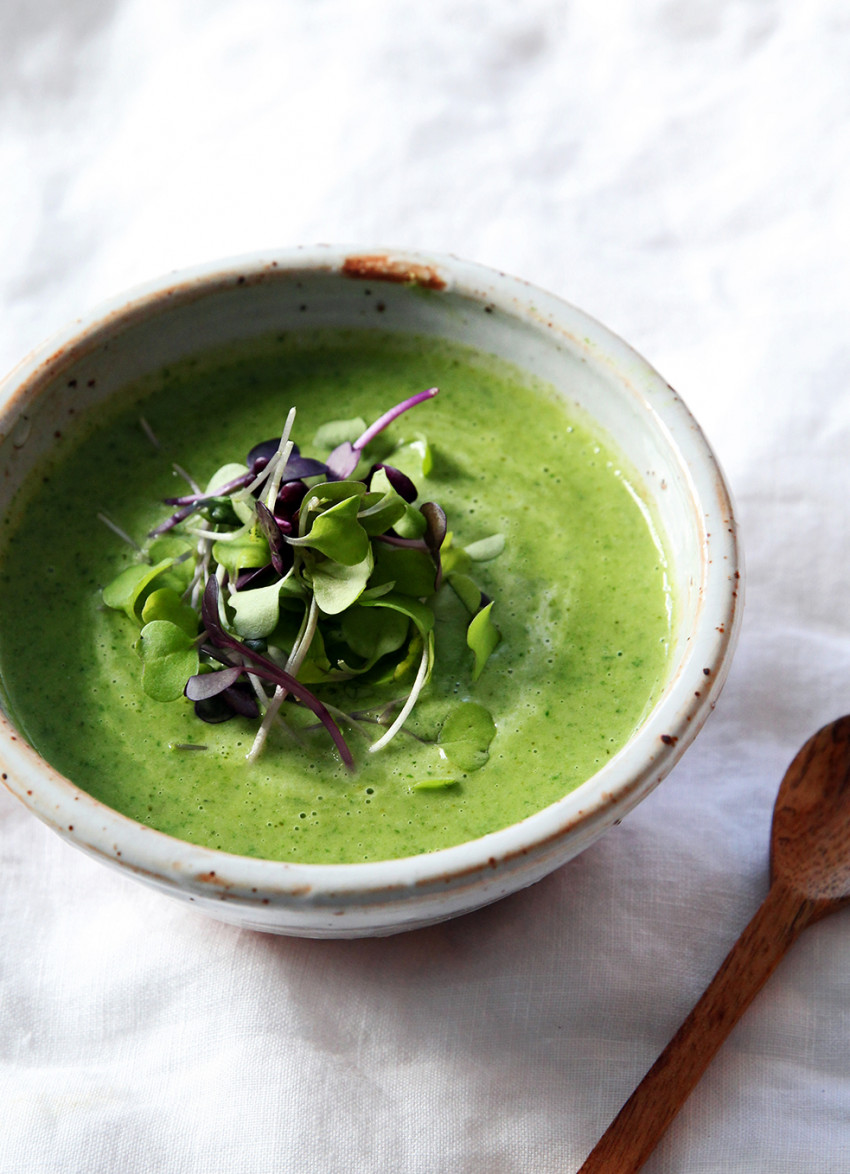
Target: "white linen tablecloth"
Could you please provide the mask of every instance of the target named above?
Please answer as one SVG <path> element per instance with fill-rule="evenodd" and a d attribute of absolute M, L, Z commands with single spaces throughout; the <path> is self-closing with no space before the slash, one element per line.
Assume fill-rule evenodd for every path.
<path fill-rule="evenodd" d="M 845 0 L 522 0 L 434 0 L 421 5 L 378 0 L 6 0 L 0 12 L 0 368 L 6 370 L 42 338 L 103 298 L 174 267 L 267 246 L 336 240 L 450 252 L 520 275 L 580 305 L 633 343 L 681 393 L 712 440 L 734 490 L 748 560 L 747 609 L 736 661 L 715 714 L 675 771 L 621 826 L 539 885 L 474 915 L 394 939 L 334 943 L 272 938 L 223 926 L 104 869 L 60 842 L 4 791 L 0 796 L 0 1174 L 258 1174 L 262 1173 L 564 1174 L 577 1168 L 701 991 L 766 892 L 769 820 L 779 779 L 798 746 L 822 724 L 850 708 L 850 16 Z M 739 1025 L 645 1169 L 651 1174 L 845 1174 L 850 1170 L 850 913 L 807 930 Z"/>

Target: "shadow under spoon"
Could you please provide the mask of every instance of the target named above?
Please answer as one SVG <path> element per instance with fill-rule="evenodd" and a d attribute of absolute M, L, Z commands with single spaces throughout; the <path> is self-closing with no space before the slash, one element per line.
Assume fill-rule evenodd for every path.
<path fill-rule="evenodd" d="M 721 1045 L 801 930 L 850 902 L 850 715 L 825 726 L 803 745 L 782 779 L 773 814 L 770 851 L 770 887 L 766 898 L 722 964 L 706 991 L 590 1154 L 577 1174 L 632 1174 L 643 1166 Z"/>

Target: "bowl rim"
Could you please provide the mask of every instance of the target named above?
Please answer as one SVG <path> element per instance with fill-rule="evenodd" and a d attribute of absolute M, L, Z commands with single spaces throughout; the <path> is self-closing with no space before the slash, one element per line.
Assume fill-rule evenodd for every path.
<path fill-rule="evenodd" d="M 204 297 L 218 289 L 318 271 L 382 281 L 410 281 L 496 307 L 537 327 L 558 331 L 569 346 L 625 376 L 688 471 L 688 497 L 702 527 L 702 579 L 699 589 L 698 618 L 689 648 L 661 695 L 630 741 L 596 773 L 565 796 L 519 822 L 476 839 L 421 855 L 360 863 L 318 864 L 251 858 L 193 844 L 140 824 L 92 798 L 40 757 L 0 709 L 2 782 L 39 818 L 85 851 L 168 886 L 239 896 L 248 901 L 367 904 L 377 896 L 403 899 L 408 892 L 440 891 L 498 869 L 520 867 L 525 858 L 551 854 L 574 828 L 602 829 L 625 815 L 674 767 L 705 721 L 725 680 L 740 626 L 743 579 L 736 522 L 730 492 L 711 446 L 687 406 L 652 366 L 616 334 L 574 305 L 523 280 L 452 255 L 376 247 L 317 245 L 250 253 L 195 265 L 151 280 L 104 301 L 34 349 L 0 383 L 0 435 L 18 408 L 98 339 L 128 327 L 159 309 Z"/>

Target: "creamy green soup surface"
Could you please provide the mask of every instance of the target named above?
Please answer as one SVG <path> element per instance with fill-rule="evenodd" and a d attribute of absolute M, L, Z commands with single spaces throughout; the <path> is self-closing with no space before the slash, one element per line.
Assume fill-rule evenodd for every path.
<path fill-rule="evenodd" d="M 0 679 L 4 706 L 37 750 L 82 789 L 129 817 L 183 839 L 234 853 L 301 862 L 352 862 L 400 857 L 450 846 L 512 824 L 554 802 L 591 776 L 624 744 L 656 698 L 666 675 L 672 608 L 663 554 L 615 453 L 568 412 L 555 393 L 489 356 L 431 339 L 338 333 L 278 338 L 184 362 L 130 389 L 88 434 L 57 441 L 54 461 L 20 493 L 3 524 L 0 552 Z M 366 749 L 381 730 L 348 735 L 357 769 L 345 769 L 324 729 L 301 731 L 297 740 L 275 727 L 256 762 L 245 761 L 257 724 L 240 717 L 219 725 L 202 724 L 189 701 L 157 702 L 141 691 L 135 626 L 121 613 L 104 607 L 100 591 L 138 555 L 97 517 L 104 512 L 139 543 L 170 512 L 161 499 L 186 491 L 175 462 L 203 484 L 225 462 L 242 460 L 256 442 L 279 434 L 290 406 L 297 409 L 294 437 L 305 455 L 325 457 L 310 445 L 320 424 L 357 415 L 370 422 L 404 398 L 435 384 L 441 393 L 394 423 L 388 431 L 398 440 L 424 433 L 433 451 L 433 469 L 418 485 L 420 498 L 441 503 L 454 537 L 466 544 L 496 533 L 505 535 L 504 553 L 474 569 L 480 588 L 495 600 L 492 615 L 502 639 L 475 683 L 468 648 L 441 649 L 440 631 L 461 604 L 449 586 L 442 586 L 436 605 L 436 668 L 402 733 L 375 755 Z M 437 741 L 448 712 L 464 699 L 485 706 L 497 727 L 485 766 L 465 772 L 447 763 Z M 356 683 L 337 687 L 348 710 L 360 706 Z M 141 417 L 161 443 L 156 449 Z"/>

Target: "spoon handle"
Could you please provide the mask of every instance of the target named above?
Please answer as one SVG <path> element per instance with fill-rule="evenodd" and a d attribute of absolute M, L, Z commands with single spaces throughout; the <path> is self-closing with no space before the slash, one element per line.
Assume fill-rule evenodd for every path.
<path fill-rule="evenodd" d="M 812 918 L 815 904 L 778 881 L 774 881 L 763 903 L 733 947 L 703 995 L 587 1158 L 577 1174 L 635 1174 L 644 1164 L 722 1044 L 793 941 Z"/>

